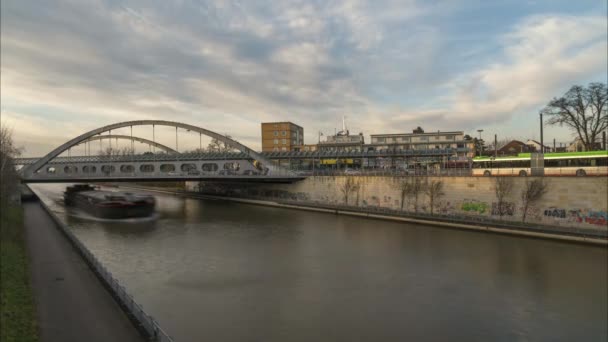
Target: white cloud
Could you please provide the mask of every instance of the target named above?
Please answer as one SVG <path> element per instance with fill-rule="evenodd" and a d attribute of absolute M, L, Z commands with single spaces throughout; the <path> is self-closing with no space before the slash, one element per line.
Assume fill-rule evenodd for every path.
<path fill-rule="evenodd" d="M 229 133 L 254 148 L 259 148 L 259 121 L 291 120 L 305 127 L 306 140 L 315 142 L 318 129 L 330 132 L 343 113 L 349 117 L 350 126 L 358 127 L 366 133 L 407 130 L 419 125 L 429 125 L 436 129 L 469 129 L 480 123 L 504 122 L 517 113 L 537 110 L 552 97 L 559 95 L 574 83 L 583 82 L 606 73 L 606 22 L 604 17 L 547 15 L 525 19 L 498 39 L 502 48 L 490 64 L 478 63 L 475 69 L 461 68 L 460 51 L 446 48 L 452 33 L 444 31 L 440 20 L 432 16 L 442 8 L 415 1 L 337 1 L 251 2 L 222 1 L 138 3 L 128 0 L 117 6 L 102 1 L 89 4 L 59 2 L 56 6 L 40 6 L 22 2 L 2 2 L 2 33 L 1 97 L 4 111 L 25 133 L 16 135 L 34 144 L 34 137 L 46 134 L 37 128 L 48 124 L 40 119 L 46 109 L 53 112 L 53 120 L 72 123 L 74 129 L 48 135 L 48 151 L 60 138 L 113 122 L 149 118 L 177 120 L 200 125 L 215 131 Z M 37 123 L 30 126 L 25 124 L 29 120 Z"/>

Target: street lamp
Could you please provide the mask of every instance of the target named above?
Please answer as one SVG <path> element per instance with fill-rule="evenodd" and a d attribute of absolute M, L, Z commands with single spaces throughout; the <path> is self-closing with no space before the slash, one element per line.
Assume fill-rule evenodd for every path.
<path fill-rule="evenodd" d="M 483 154 L 483 145 L 481 141 L 482 139 L 482 135 L 481 133 L 485 130 L 481 129 L 478 129 L 477 132 L 479 132 L 479 142 L 481 151 L 480 156 L 484 155 Z"/>

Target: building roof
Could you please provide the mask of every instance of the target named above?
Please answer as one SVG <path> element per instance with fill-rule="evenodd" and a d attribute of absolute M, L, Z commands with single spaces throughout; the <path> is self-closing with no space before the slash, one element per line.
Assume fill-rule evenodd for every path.
<path fill-rule="evenodd" d="M 537 141 L 532 139 L 527 139 L 529 140 L 525 143 L 528 144 L 531 142 L 540 146 L 541 146 L 541 143 Z M 545 145 L 543 146 L 546 148 L 550 148 L 549 146 Z"/>
<path fill-rule="evenodd" d="M 290 124 L 296 126 L 300 128 L 302 128 L 302 126 L 301 126 L 289 121 L 280 121 L 276 122 L 264 122 L 260 123 L 263 125 L 268 124 Z"/>
<path fill-rule="evenodd" d="M 369 135 L 372 137 L 379 136 L 406 136 L 425 135 L 446 134 L 464 134 L 464 131 L 435 131 L 435 132 L 415 133 L 399 133 L 379 134 L 373 134 Z"/>

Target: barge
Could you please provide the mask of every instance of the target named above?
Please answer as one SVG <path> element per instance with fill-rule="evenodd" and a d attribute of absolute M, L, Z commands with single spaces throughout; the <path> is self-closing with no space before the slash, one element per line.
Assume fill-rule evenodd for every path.
<path fill-rule="evenodd" d="M 155 200 L 153 196 L 142 194 L 136 194 L 128 192 L 120 192 L 104 191 L 87 184 L 78 184 L 67 187 L 64 193 L 64 201 L 66 205 L 76 207 L 96 217 L 110 219 L 118 219 L 144 217 L 153 215 L 155 207 Z"/>

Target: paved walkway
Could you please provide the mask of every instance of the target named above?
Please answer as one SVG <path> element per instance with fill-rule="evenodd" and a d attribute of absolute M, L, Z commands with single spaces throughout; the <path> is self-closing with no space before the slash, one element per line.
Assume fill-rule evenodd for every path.
<path fill-rule="evenodd" d="M 37 306 L 38 319 L 41 342 L 50 342 L 59 341 L 63 342 L 102 341 L 144 341 L 119 306 L 68 241 L 60 232 L 43 208 L 36 202 L 25 202 L 24 207 L 24 220 L 26 232 L 26 239 L 30 256 L 30 265 L 33 291 Z"/>

